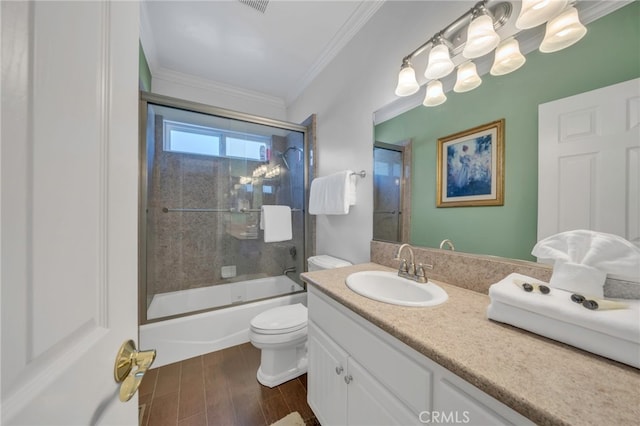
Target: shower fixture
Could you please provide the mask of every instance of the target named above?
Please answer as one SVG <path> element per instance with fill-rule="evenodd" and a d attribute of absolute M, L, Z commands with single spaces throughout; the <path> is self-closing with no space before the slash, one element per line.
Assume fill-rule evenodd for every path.
<path fill-rule="evenodd" d="M 295 151 L 302 153 L 305 152 L 300 148 L 292 146 L 290 146 L 281 153 L 279 151 L 277 154 L 278 157 L 281 158 L 284 165 L 287 170 L 291 170 L 287 160 L 286 159 L 286 153 L 292 150 Z"/>

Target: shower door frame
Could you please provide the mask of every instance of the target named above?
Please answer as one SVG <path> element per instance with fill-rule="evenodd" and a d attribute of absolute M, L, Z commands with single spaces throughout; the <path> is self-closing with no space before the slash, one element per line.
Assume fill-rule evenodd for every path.
<path fill-rule="evenodd" d="M 138 297 L 139 325 L 190 315 L 197 312 L 190 312 L 183 314 L 151 320 L 147 320 L 147 269 L 146 241 L 147 237 L 147 193 L 148 189 L 147 148 L 147 121 L 148 105 L 153 104 L 170 107 L 192 112 L 205 114 L 288 130 L 300 132 L 303 134 L 304 157 L 304 198 L 303 255 L 303 265 L 306 265 L 306 257 L 313 254 L 314 242 L 312 241 L 314 233 L 310 232 L 311 219 L 308 211 L 310 179 L 313 172 L 311 167 L 317 167 L 317 159 L 311 162 L 315 148 L 309 134 L 312 129 L 303 125 L 259 116 L 181 99 L 140 91 L 139 102 L 139 184 L 138 237 L 139 241 L 138 250 Z M 305 291 L 306 291 L 306 284 L 302 283 Z"/>

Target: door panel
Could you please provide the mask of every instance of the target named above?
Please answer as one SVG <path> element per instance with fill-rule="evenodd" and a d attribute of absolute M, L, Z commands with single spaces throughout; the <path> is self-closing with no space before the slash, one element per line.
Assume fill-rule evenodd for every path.
<path fill-rule="evenodd" d="M 135 424 L 137 420 L 137 398 L 126 404 L 118 402 L 118 387 L 113 378 L 115 356 L 124 339 L 137 338 L 137 143 L 138 4 L 134 2 L 2 2 L 2 77 L 3 81 L 1 166 L 2 170 L 2 424 Z"/>
<path fill-rule="evenodd" d="M 588 229 L 615 234 L 640 244 L 640 189 L 638 185 L 640 142 L 640 79 L 629 81 L 548 103 L 539 106 L 539 133 L 538 240 L 557 233 L 573 229 Z"/>

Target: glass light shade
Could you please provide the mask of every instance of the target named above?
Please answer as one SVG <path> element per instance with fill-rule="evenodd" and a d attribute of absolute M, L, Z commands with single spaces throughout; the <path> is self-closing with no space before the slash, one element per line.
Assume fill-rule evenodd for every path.
<path fill-rule="evenodd" d="M 580 22 L 577 11 L 574 7 L 570 7 L 558 16 L 547 23 L 545 35 L 539 49 L 540 51 L 545 53 L 556 52 L 572 45 L 578 41 L 586 34 L 587 30 L 585 26 Z"/>
<path fill-rule="evenodd" d="M 514 71 L 521 67 L 526 62 L 526 58 L 522 54 L 519 49 L 519 42 L 514 38 L 509 38 L 500 43 L 495 52 L 495 59 L 492 67 L 490 71 L 490 74 L 495 76 L 504 75 Z"/>
<path fill-rule="evenodd" d="M 411 95 L 415 93 L 419 90 L 419 85 L 416 79 L 415 72 L 411 65 L 404 64 L 401 69 L 398 76 L 398 84 L 395 90 L 395 94 L 402 97 Z"/>
<path fill-rule="evenodd" d="M 446 76 L 452 72 L 455 66 L 451 60 L 449 50 L 447 46 L 443 44 L 438 44 L 432 48 L 429 54 L 428 65 L 424 74 L 427 79 L 438 79 Z"/>
<path fill-rule="evenodd" d="M 426 95 L 422 105 L 427 106 L 437 106 L 445 102 L 447 98 L 444 93 L 442 83 L 438 80 L 432 80 L 427 84 Z"/>
<path fill-rule="evenodd" d="M 495 32 L 492 18 L 487 15 L 481 15 L 472 20 L 468 28 L 467 36 L 467 40 L 462 53 L 465 58 L 476 58 L 484 55 L 492 51 L 497 46 L 500 41 L 499 35 Z"/>
<path fill-rule="evenodd" d="M 462 64 L 458 67 L 456 84 L 454 86 L 454 92 L 461 93 L 469 91 L 477 87 L 481 84 L 482 80 L 477 73 L 476 66 L 473 62 L 469 61 Z"/>
<path fill-rule="evenodd" d="M 561 12 L 566 6 L 569 0 L 523 0 L 520 13 L 515 24 L 518 29 L 526 29 L 535 27 L 546 22 Z"/>

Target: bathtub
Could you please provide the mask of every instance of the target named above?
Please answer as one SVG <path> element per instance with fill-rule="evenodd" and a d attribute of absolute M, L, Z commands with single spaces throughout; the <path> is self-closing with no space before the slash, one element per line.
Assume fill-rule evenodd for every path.
<path fill-rule="evenodd" d="M 249 342 L 249 323 L 254 316 L 270 308 L 298 303 L 306 304 L 306 293 L 300 285 L 284 275 L 195 289 L 185 290 L 155 295 L 148 309 L 148 319 L 156 318 L 231 304 L 224 308 L 143 325 L 139 329 L 139 347 L 143 349 L 156 349 L 157 355 L 153 366 L 158 367 L 232 346 Z M 300 293 L 290 294 L 293 290 Z"/>

